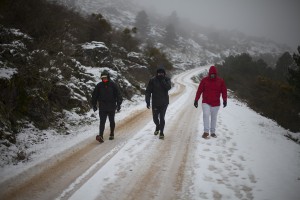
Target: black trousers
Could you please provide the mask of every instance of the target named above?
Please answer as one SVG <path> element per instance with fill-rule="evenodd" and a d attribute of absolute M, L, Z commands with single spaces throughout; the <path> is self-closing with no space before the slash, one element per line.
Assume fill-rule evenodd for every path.
<path fill-rule="evenodd" d="M 153 107 L 152 106 L 153 120 L 156 126 L 156 130 L 160 130 L 161 133 L 163 133 L 165 125 L 165 116 L 168 105 L 163 106 Z"/>
<path fill-rule="evenodd" d="M 104 130 L 105 128 L 105 124 L 108 116 L 110 123 L 110 127 L 111 133 L 109 134 L 114 135 L 115 123 L 115 111 L 99 111 L 100 120 L 99 135 L 103 137 Z"/>

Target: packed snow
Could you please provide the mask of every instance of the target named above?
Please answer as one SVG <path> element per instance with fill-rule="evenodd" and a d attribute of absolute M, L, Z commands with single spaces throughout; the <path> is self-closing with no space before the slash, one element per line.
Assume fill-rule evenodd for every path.
<path fill-rule="evenodd" d="M 82 45 L 82 48 L 85 49 L 92 49 L 99 48 L 108 49 L 104 43 L 103 42 L 91 41 L 93 42 L 89 42 Z"/>
<path fill-rule="evenodd" d="M 11 79 L 13 75 L 17 73 L 17 69 L 13 68 L 8 68 L 4 67 L 6 68 L 0 68 L 0 79 Z"/>

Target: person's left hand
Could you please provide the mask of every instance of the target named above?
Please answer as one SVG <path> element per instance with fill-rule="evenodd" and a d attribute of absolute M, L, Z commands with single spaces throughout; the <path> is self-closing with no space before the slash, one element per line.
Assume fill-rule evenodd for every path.
<path fill-rule="evenodd" d="M 227 101 L 223 101 L 223 107 L 224 109 L 227 105 Z"/>
<path fill-rule="evenodd" d="M 117 112 L 120 112 L 121 108 L 121 106 L 119 105 L 117 105 Z"/>

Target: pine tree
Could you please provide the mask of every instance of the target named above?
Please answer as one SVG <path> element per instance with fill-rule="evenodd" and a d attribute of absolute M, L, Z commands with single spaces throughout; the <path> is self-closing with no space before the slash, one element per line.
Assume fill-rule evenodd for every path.
<path fill-rule="evenodd" d="M 168 24 L 171 24 L 175 27 L 177 27 L 179 23 L 179 19 L 176 11 L 173 11 L 169 17 L 168 18 Z"/>
<path fill-rule="evenodd" d="M 293 65 L 294 61 L 292 57 L 289 52 L 285 52 L 278 60 L 276 64 L 275 73 L 275 77 L 280 80 L 286 80 L 287 78 L 288 73 L 288 69 Z"/>
<path fill-rule="evenodd" d="M 119 41 L 121 46 L 122 46 L 128 51 L 137 51 L 138 49 L 138 41 L 134 36 L 135 32 L 136 34 L 136 30 L 135 28 L 129 29 L 130 28 L 125 28 L 122 32 L 120 41 Z"/>
<path fill-rule="evenodd" d="M 140 11 L 137 15 L 135 21 L 135 26 L 137 29 L 138 34 L 142 37 L 148 36 L 147 35 L 149 31 L 149 21 L 147 13 L 144 11 Z"/>
<path fill-rule="evenodd" d="M 88 17 L 88 25 L 87 23 L 88 29 L 88 36 L 90 41 L 96 40 L 97 41 L 105 41 L 106 39 L 107 34 L 112 31 L 112 28 L 109 22 L 99 13 L 100 14 L 93 14 Z"/>
<path fill-rule="evenodd" d="M 172 45 L 176 44 L 176 39 L 177 37 L 175 29 L 173 25 L 171 24 L 170 24 L 166 27 L 166 31 L 165 40 L 164 40 L 167 45 Z"/>
<path fill-rule="evenodd" d="M 290 85 L 294 87 L 294 93 L 296 97 L 300 99 L 300 46 L 298 46 L 298 54 L 294 53 L 293 56 L 294 62 L 295 60 L 296 66 L 293 68 L 289 68 L 288 71 L 288 81 Z"/>
<path fill-rule="evenodd" d="M 167 70 L 172 70 L 173 68 L 173 66 L 168 59 L 166 55 L 157 48 L 150 46 L 149 45 L 146 49 L 145 54 L 147 56 L 147 60 L 149 64 L 149 68 L 152 74 L 154 75 L 156 72 L 158 66 L 162 66 Z"/>

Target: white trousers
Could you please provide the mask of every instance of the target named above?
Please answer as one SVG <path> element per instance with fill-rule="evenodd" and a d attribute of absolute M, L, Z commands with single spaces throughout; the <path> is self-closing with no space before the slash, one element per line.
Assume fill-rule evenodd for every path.
<path fill-rule="evenodd" d="M 216 129 L 217 116 L 220 106 L 217 106 L 213 107 L 208 104 L 204 103 L 202 105 L 203 112 L 203 116 L 204 132 L 209 133 L 215 133 Z"/>

